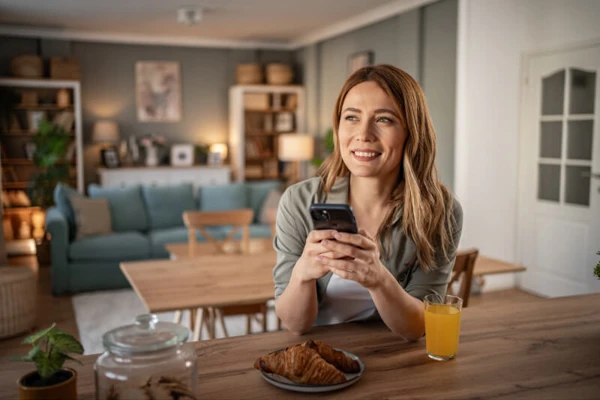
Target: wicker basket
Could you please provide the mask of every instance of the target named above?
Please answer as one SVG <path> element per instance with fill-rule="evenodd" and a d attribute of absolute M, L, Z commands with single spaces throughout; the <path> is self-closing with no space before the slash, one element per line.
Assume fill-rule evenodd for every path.
<path fill-rule="evenodd" d="M 286 85 L 292 83 L 293 79 L 293 73 L 292 68 L 289 64 L 273 63 L 267 65 L 266 70 L 267 79 L 267 83 L 273 85 Z"/>
<path fill-rule="evenodd" d="M 6 338 L 30 330 L 34 327 L 36 321 L 37 301 L 36 297 L 37 293 L 35 273 L 30 269 L 22 267 L 0 267 L 0 338 Z"/>
<path fill-rule="evenodd" d="M 238 84 L 260 84 L 264 81 L 263 71 L 260 64 L 252 63 L 254 64 L 241 64 L 237 65 L 236 72 L 236 80 Z"/>
<path fill-rule="evenodd" d="M 41 57 L 36 55 L 20 55 L 12 58 L 10 64 L 11 74 L 16 77 L 25 78 L 41 78 L 43 75 L 43 61 Z"/>
<path fill-rule="evenodd" d="M 79 60 L 75 58 L 51 57 L 50 60 L 50 77 L 53 79 L 80 80 L 80 69 Z"/>

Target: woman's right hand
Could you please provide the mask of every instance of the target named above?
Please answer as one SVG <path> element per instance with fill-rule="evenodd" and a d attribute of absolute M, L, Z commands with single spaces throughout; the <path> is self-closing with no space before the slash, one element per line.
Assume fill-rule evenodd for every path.
<path fill-rule="evenodd" d="M 338 231 L 332 230 L 312 230 L 309 234 L 306 240 L 303 252 L 301 256 L 296 263 L 292 273 L 303 282 L 316 280 L 326 275 L 330 270 L 322 264 L 316 261 L 317 256 L 325 256 L 331 258 L 336 258 L 344 256 L 334 254 L 331 250 L 324 247 L 321 243 L 322 240 L 330 240 L 334 239 L 334 234 Z"/>

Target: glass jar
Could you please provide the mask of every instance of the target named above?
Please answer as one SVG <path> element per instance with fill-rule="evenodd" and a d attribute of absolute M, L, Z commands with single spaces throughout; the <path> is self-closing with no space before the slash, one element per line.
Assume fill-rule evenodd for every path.
<path fill-rule="evenodd" d="M 185 343 L 189 335 L 188 329 L 175 323 L 159 322 L 155 315 L 145 314 L 137 317 L 134 324 L 113 329 L 103 335 L 103 344 L 106 351 L 95 362 L 96 399 L 101 400 L 126 399 L 176 399 L 185 400 L 197 398 L 197 384 L 198 378 L 197 357 L 193 346 Z"/>

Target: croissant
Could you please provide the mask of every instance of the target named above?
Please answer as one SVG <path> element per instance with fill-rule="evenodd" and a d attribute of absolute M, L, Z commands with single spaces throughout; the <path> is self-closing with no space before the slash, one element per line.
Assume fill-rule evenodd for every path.
<path fill-rule="evenodd" d="M 303 343 L 303 347 L 311 348 L 317 351 L 320 356 L 326 361 L 345 373 L 356 373 L 360 372 L 360 365 L 358 361 L 349 357 L 341 351 L 336 350 L 331 346 L 321 341 L 315 340 L 309 340 Z"/>
<path fill-rule="evenodd" d="M 266 355 L 256 360 L 254 368 L 270 373 L 275 373 L 284 377 L 296 383 L 318 385 L 338 384 L 346 381 L 345 375 L 326 361 L 318 354 L 316 350 L 299 345 L 289 347 L 283 351 Z"/>

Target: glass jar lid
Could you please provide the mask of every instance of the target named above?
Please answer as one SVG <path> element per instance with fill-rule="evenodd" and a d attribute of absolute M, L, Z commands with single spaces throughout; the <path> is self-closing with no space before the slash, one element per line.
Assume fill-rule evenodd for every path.
<path fill-rule="evenodd" d="M 178 324 L 159 321 L 156 315 L 152 314 L 144 314 L 135 318 L 134 324 L 119 327 L 107 332 L 103 336 L 103 344 L 105 349 L 113 353 L 120 354 L 136 354 L 152 352 L 164 350 L 186 341 L 189 337 L 189 333 L 188 329 Z"/>

